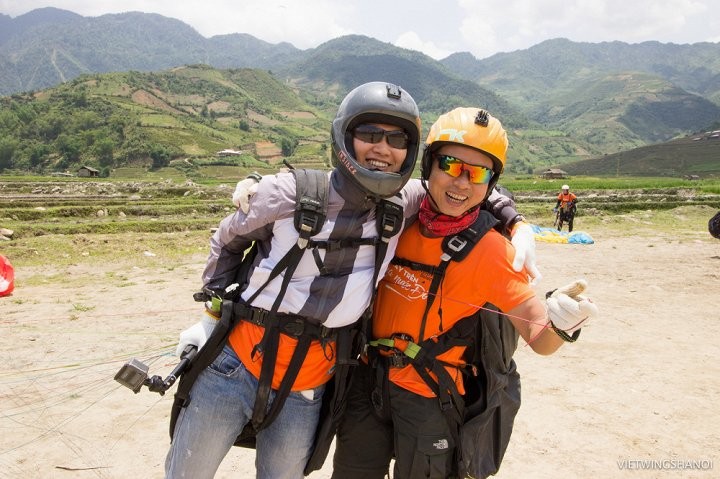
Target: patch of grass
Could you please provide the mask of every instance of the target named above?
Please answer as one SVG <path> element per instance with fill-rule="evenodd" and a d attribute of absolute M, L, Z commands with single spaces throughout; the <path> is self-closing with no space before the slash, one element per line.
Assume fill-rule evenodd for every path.
<path fill-rule="evenodd" d="M 699 180 L 688 180 L 680 178 L 656 177 L 588 177 L 579 176 L 563 179 L 543 179 L 534 177 L 506 175 L 502 177 L 500 183 L 514 193 L 551 191 L 557 194 L 563 184 L 569 184 L 576 194 L 589 190 L 617 190 L 621 191 L 628 190 L 681 188 L 709 193 L 720 194 L 720 178 L 710 178 Z"/>
<path fill-rule="evenodd" d="M 207 257 L 210 234 L 209 230 L 195 231 L 148 233 L 130 231 L 118 234 L 89 234 L 67 235 L 54 234 L 38 237 L 21 238 L 3 244 L 3 254 L 10 258 L 14 266 L 49 266 L 60 269 L 71 265 L 105 263 L 117 264 L 119 269 L 129 266 L 162 265 L 166 267 L 199 260 L 203 262 Z M 39 285 L 61 273 L 48 272 L 22 279 Z M 153 252 L 157 256 L 149 257 L 144 255 L 145 250 Z M 72 278 L 67 276 L 66 281 L 71 282 Z"/>
<path fill-rule="evenodd" d="M 621 214 L 601 214 L 590 216 L 575 217 L 574 231 L 585 231 L 592 235 L 593 230 L 602 230 L 604 234 L 615 236 L 646 236 L 662 234 L 674 237 L 679 236 L 687 241 L 706 240 L 715 240 L 708 234 L 707 227 L 708 221 L 716 211 L 709 206 L 684 206 L 666 210 L 656 210 L 652 209 L 638 210 Z M 542 226 L 551 226 L 553 218 L 549 215 L 543 219 Z"/>
<path fill-rule="evenodd" d="M 73 304 L 73 309 L 74 311 L 85 312 L 95 309 L 95 306 L 89 306 L 81 304 L 77 303 L 79 304 Z"/>

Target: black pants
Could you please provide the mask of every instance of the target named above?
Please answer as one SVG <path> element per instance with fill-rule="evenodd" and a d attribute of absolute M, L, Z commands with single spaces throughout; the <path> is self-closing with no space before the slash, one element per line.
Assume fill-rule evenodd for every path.
<path fill-rule="evenodd" d="M 337 432 L 333 479 L 381 479 L 388 473 L 391 460 L 395 456 L 394 479 L 450 478 L 453 473 L 455 447 L 447 420 L 440 409 L 438 398 L 426 398 L 401 388 L 388 381 L 386 373 L 380 380 L 379 387 L 372 399 L 377 380 L 375 369 L 363 364 L 357 367 L 348 399 L 347 407 Z"/>
<path fill-rule="evenodd" d="M 562 210 L 560 212 L 560 223 L 558 229 L 562 229 L 562 223 L 568 223 L 568 231 L 571 232 L 573 231 L 573 227 L 575 212 L 574 208 L 571 210 L 566 212 Z"/>

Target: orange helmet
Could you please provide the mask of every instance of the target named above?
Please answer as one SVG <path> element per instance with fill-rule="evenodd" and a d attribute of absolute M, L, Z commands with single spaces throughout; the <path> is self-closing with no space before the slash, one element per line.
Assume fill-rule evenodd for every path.
<path fill-rule="evenodd" d="M 425 180 L 429 178 L 432 165 L 432 153 L 445 144 L 457 144 L 473 148 L 489 156 L 493 162 L 493 170 L 495 174 L 488 191 L 492 189 L 505 165 L 508 146 L 507 135 L 500 121 L 483 109 L 466 107 L 460 107 L 440 116 L 431 127 L 426 141 L 422 161 L 422 176 Z"/>

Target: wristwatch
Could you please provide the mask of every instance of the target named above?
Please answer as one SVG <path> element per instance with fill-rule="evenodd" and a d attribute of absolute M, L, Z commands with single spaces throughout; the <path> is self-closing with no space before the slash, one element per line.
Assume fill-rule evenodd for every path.
<path fill-rule="evenodd" d="M 507 227 L 508 227 L 508 230 L 512 230 L 512 229 L 517 223 L 522 222 L 526 222 L 526 218 L 521 214 L 517 214 L 509 223 Z"/>

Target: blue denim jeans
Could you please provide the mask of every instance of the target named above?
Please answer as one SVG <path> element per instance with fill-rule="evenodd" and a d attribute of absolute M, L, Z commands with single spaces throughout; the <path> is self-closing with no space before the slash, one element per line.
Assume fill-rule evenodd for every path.
<path fill-rule="evenodd" d="M 191 390 L 189 405 L 180 413 L 171 446 L 166 458 L 165 470 L 167 479 L 194 479 L 213 478 L 219 466 L 252 414 L 258 381 L 244 366 L 232 349 L 227 345 L 214 362 L 199 375 Z M 259 432 L 256 439 L 256 478 L 261 479 L 303 479 L 303 470 L 312 448 L 314 436 L 319 417 L 323 387 L 315 388 L 312 401 L 299 392 L 291 392 L 281 411 L 271 425 Z"/>

